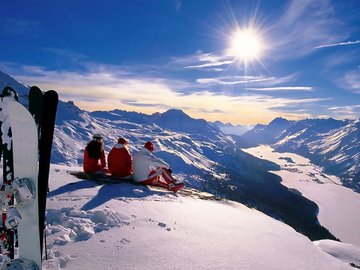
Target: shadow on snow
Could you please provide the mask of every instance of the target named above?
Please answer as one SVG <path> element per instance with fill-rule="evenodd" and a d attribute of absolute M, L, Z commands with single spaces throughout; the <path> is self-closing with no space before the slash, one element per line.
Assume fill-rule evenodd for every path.
<path fill-rule="evenodd" d="M 93 181 L 83 180 L 82 181 L 70 183 L 60 187 L 48 193 L 48 197 L 54 197 L 62 194 L 69 193 L 83 189 L 89 189 L 93 188 L 97 186 L 101 186 L 96 195 L 89 201 L 82 206 L 81 210 L 85 210 L 85 211 L 93 209 L 103 204 L 112 199 L 121 198 L 130 198 L 137 199 L 144 198 L 155 195 L 159 195 L 162 196 L 175 193 L 168 191 L 163 191 L 151 190 L 148 186 L 142 185 L 137 185 L 127 182 L 123 182 L 108 184 L 98 183 Z"/>

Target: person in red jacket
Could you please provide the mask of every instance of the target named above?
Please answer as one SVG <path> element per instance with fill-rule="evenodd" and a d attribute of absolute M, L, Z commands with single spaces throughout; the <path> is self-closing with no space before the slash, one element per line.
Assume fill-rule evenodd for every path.
<path fill-rule="evenodd" d="M 96 134 L 92 137 L 94 138 L 89 142 L 85 148 L 84 153 L 83 169 L 85 173 L 107 173 L 106 162 L 104 147 L 103 140 L 102 136 L 100 134 Z"/>
<path fill-rule="evenodd" d="M 108 166 L 112 176 L 125 179 L 130 179 L 132 178 L 133 170 L 133 164 L 132 157 L 129 152 L 128 148 L 125 146 L 129 143 L 123 138 L 119 138 L 117 143 L 111 150 L 108 156 Z"/>

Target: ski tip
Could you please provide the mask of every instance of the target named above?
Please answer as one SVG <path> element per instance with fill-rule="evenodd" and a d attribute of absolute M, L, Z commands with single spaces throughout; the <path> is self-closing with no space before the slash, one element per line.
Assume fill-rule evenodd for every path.
<path fill-rule="evenodd" d="M 54 95 L 58 96 L 58 93 L 54 90 L 49 90 L 45 92 L 47 95 Z"/>
<path fill-rule="evenodd" d="M 30 89 L 32 91 L 41 91 L 41 89 L 37 86 L 33 85 L 35 86 L 31 86 Z"/>
<path fill-rule="evenodd" d="M 43 93 L 41 89 L 39 87 L 35 86 L 31 86 L 29 92 L 29 96 L 35 96 L 33 97 L 42 96 L 43 94 Z"/>
<path fill-rule="evenodd" d="M 55 100 L 55 99 L 58 100 L 58 93 L 54 90 L 49 90 L 45 92 L 44 96 L 48 98 L 51 98 Z"/>

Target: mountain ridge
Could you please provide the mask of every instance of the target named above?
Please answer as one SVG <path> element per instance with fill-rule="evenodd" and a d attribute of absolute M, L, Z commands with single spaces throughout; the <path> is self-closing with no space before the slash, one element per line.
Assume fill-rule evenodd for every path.
<path fill-rule="evenodd" d="M 279 177 L 268 171 L 279 170 L 279 166 L 269 161 L 259 159 L 239 149 L 233 137 L 225 134 L 211 124 L 202 119 L 194 119 L 180 111 L 174 110 L 162 114 L 148 115 L 120 110 L 88 112 L 80 109 L 72 102 L 64 102 L 60 101 L 59 104 L 53 144 L 52 163 L 78 166 L 82 164 L 84 147 L 94 133 L 100 133 L 104 136 L 105 149 L 107 154 L 119 137 L 124 137 L 130 142 L 129 147 L 131 152 L 137 151 L 148 140 L 153 141 L 156 147 L 155 154 L 171 164 L 175 177 L 184 180 L 188 186 L 200 189 L 247 205 L 262 211 L 268 215 L 286 223 L 313 240 L 335 238 L 328 230 L 320 225 L 317 218 L 318 207 L 315 203 L 283 186 Z M 174 115 L 180 116 L 181 121 L 174 120 Z"/>
<path fill-rule="evenodd" d="M 309 200 L 281 185 L 281 179 L 268 171 L 278 170 L 279 166 L 271 162 L 259 159 L 238 149 L 232 136 L 226 135 L 202 119 L 194 119 L 178 111 L 163 114 L 176 123 L 172 117 L 172 113 L 179 114 L 184 119 L 175 132 L 165 123 L 161 123 L 162 114 L 148 115 L 118 110 L 108 112 L 85 112 L 80 115 L 81 121 L 69 120 L 64 121 L 55 129 L 54 148 L 55 163 L 62 163 L 76 165 L 82 164 L 82 152 L 87 141 L 91 139 L 93 133 L 103 133 L 106 153 L 108 152 L 119 136 L 124 137 L 130 142 L 129 148 L 131 152 L 137 151 L 147 140 L 152 140 L 156 147 L 155 154 L 169 163 L 173 169 L 175 177 L 184 180 L 187 185 L 226 198 L 246 204 L 288 224 L 311 239 L 336 238 L 319 224 L 316 215 L 318 209 L 317 205 Z M 190 123 L 202 123 L 200 135 L 197 129 L 182 129 L 186 119 Z"/>

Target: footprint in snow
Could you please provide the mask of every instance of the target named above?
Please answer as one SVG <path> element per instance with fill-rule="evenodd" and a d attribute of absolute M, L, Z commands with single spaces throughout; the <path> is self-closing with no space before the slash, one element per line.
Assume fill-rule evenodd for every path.
<path fill-rule="evenodd" d="M 165 223 L 159 222 L 158 225 L 160 227 L 166 228 L 167 225 Z"/>
<path fill-rule="evenodd" d="M 131 242 L 131 241 L 125 238 L 122 238 L 120 242 L 123 244 L 127 244 Z"/>

